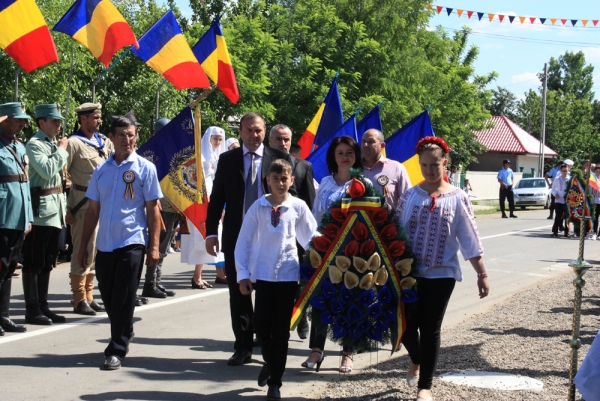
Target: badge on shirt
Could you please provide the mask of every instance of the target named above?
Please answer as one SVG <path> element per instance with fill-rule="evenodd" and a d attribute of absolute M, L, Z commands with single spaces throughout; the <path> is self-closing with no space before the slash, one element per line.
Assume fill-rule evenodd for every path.
<path fill-rule="evenodd" d="M 389 183 L 389 179 L 387 176 L 383 175 L 382 175 L 377 178 L 378 185 L 379 184 L 383 187 L 384 191 L 384 196 L 386 196 L 388 195 L 388 191 L 387 184 Z"/>
<path fill-rule="evenodd" d="M 133 200 L 135 196 L 134 190 L 132 184 L 134 182 L 135 178 L 133 171 L 126 171 L 123 175 L 123 180 L 127 183 L 126 187 L 124 197 L 125 195 L 125 199 L 129 199 L 130 196 Z"/>
<path fill-rule="evenodd" d="M 26 153 L 25 155 L 24 153 L 23 158 L 23 163 L 24 165 L 28 165 L 29 163 L 29 159 Z"/>

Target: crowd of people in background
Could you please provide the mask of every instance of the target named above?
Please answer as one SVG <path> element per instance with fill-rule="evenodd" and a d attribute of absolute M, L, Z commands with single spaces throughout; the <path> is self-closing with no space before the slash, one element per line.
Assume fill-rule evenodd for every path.
<path fill-rule="evenodd" d="M 0 187 L 6 196 L 0 198 L 0 205 L 5 211 L 0 220 L 0 320 L 2 331 L 23 332 L 26 328 L 13 322 L 8 315 L 11 277 L 21 261 L 27 324 L 46 325 L 65 322 L 66 318 L 53 312 L 48 303 L 49 280 L 61 247 L 60 236 L 68 226 L 72 240 L 70 276 L 74 314 L 91 315 L 106 311 L 110 321 L 111 340 L 104 352 L 104 370 L 119 370 L 134 337 L 133 308 L 148 302 L 148 298 L 165 298 L 177 295 L 162 284 L 163 264 L 175 237 L 179 243 L 181 262 L 195 267 L 190 288 L 205 289 L 214 286 L 201 276 L 205 263 L 217 266 L 216 284 L 226 284 L 229 288 L 231 320 L 235 340 L 229 365 L 243 365 L 251 361 L 253 348 L 260 345 L 265 363 L 258 377 L 259 387 L 268 385 L 267 400 L 279 399 L 286 362 L 292 308 L 298 296 L 299 262 L 322 217 L 331 204 L 345 195 L 351 180 L 350 169 L 358 169 L 383 195 L 386 207 L 398 210 L 401 223 L 407 228 L 416 258 L 415 274 L 420 291 L 415 313 L 408 321 L 404 342 L 412 362 L 405 377 L 409 385 L 417 388 L 417 400 L 431 400 L 432 380 L 440 347 L 440 330 L 445 310 L 456 281 L 463 280 L 457 253 L 459 249 L 476 270 L 479 296 L 486 297 L 490 288 L 481 256 L 483 251 L 468 194 L 472 189 L 467 179 L 461 189 L 456 165 L 447 170 L 449 148 L 441 138 L 424 138 L 417 148 L 424 181 L 413 187 L 404 165 L 384 156 L 385 141 L 381 130 L 367 129 L 360 144 L 347 135 L 332 140 L 327 151 L 327 164 L 330 174 L 317 184 L 310 163 L 299 158 L 300 147 L 292 142 L 292 130 L 284 124 L 273 125 L 268 135 L 268 147 L 264 143 L 267 132 L 264 118 L 250 111 L 241 118 L 238 133 L 241 140 L 226 137 L 224 129 L 210 126 L 202 137 L 202 165 L 209 199 L 205 239 L 161 191 L 154 164 L 135 153 L 140 125 L 132 112 L 122 116 L 113 116 L 107 137 L 99 132 L 102 117 L 101 104 L 87 103 L 77 107 L 78 129 L 68 139 L 59 135 L 63 117 L 55 105 L 39 105 L 35 107 L 36 135 L 23 145 L 17 138 L 30 118 L 19 103 L 0 104 Z M 309 325 L 305 316 L 298 328 L 299 337 L 308 338 L 310 351 L 302 367 L 319 370 L 325 356 L 325 336 Z M 352 373 L 354 349 L 344 346 L 340 356 L 340 373 Z M 164 117 L 155 122 L 154 132 L 158 132 L 170 121 Z M 92 298 L 96 278 L 103 305 Z M 137 294 L 145 260 L 146 267 L 141 298 Z M 447 226 L 447 230 L 429 231 L 430 225 Z M 431 238 L 426 241 L 416 241 L 417 236 Z M 250 296 L 255 289 L 255 303 Z M 456 231 L 458 225 L 468 229 Z"/>

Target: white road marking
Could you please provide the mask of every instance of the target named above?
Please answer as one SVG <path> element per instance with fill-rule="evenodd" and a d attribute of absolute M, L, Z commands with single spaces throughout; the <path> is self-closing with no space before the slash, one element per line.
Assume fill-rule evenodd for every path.
<path fill-rule="evenodd" d="M 16 333 L 7 337 L 0 338 L 0 345 L 11 342 L 63 330 L 73 328 L 79 325 L 90 323 L 94 323 L 108 317 L 106 313 L 102 313 L 95 316 L 74 321 L 62 324 L 57 324 L 41 329 L 24 333 Z M 227 287 L 222 289 L 213 289 L 205 293 L 195 294 L 178 298 L 174 298 L 164 301 L 146 305 L 140 307 L 136 307 L 134 315 L 140 312 L 156 308 L 205 297 L 221 294 L 228 291 Z"/>
<path fill-rule="evenodd" d="M 508 232 L 506 233 L 494 235 L 479 238 L 482 240 L 499 237 L 516 234 L 522 232 L 538 230 L 546 228 L 552 227 L 552 225 L 545 225 L 547 226 L 543 226 L 532 228 L 520 230 Z"/>

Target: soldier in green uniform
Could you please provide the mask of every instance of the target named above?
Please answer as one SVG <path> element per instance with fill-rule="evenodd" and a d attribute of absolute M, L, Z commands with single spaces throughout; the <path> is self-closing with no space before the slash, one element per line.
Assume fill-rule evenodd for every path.
<path fill-rule="evenodd" d="M 57 138 L 64 119 L 55 104 L 35 105 L 35 117 L 39 130 L 29 141 L 26 146 L 26 152 L 30 163 L 29 170 L 32 205 L 34 220 L 31 233 L 25 238 L 23 249 L 23 267 L 22 271 L 23 285 L 26 308 L 25 316 L 28 323 L 43 325 L 66 322 L 65 317 L 56 314 L 48 308 L 48 294 L 50 274 L 56 263 L 59 249 L 59 236 L 62 228 L 65 224 L 66 200 L 63 191 L 64 169 L 68 156 L 67 148 L 68 142 L 66 137 Z"/>
<path fill-rule="evenodd" d="M 27 158 L 25 148 L 16 137 L 24 128 L 30 116 L 24 113 L 21 103 L 9 103 L 0 105 L 0 158 L 0 335 L 4 335 L 4 332 L 26 332 L 25 326 L 15 324 L 9 317 L 9 310 L 12 276 L 22 247 L 24 236 L 30 231 L 33 220 L 30 198 L 30 192 L 26 169 L 27 169 Z"/>
<path fill-rule="evenodd" d="M 97 166 L 105 161 L 114 151 L 113 143 L 105 136 L 98 132 L 101 124 L 101 104 L 85 103 L 75 109 L 80 129 L 68 138 L 67 151 L 69 155 L 67 160 L 68 172 L 72 181 L 72 187 L 68 198 L 67 207 L 66 222 L 71 225 L 71 231 L 73 243 L 73 255 L 78 255 L 80 246 L 85 212 L 89 204 L 88 200 L 85 196 L 90 179 Z M 75 313 L 86 315 L 94 315 L 98 312 L 102 312 L 106 309 L 93 299 L 95 271 L 94 257 L 96 253 L 97 228 L 88 244 L 88 254 L 92 256 L 90 264 L 85 268 L 80 267 L 76 256 L 71 259 L 71 265 L 70 278 L 73 295 L 72 303 Z"/>

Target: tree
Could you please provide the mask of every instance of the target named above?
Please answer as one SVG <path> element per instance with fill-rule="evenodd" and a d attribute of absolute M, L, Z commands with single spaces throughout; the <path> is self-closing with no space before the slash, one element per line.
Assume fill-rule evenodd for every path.
<path fill-rule="evenodd" d="M 578 99 L 585 99 L 591 102 L 595 94 L 591 91 L 593 87 L 593 75 L 594 67 L 591 65 L 585 65 L 585 54 L 581 51 L 575 53 L 567 51 L 564 55 L 559 56 L 558 60 L 551 57 L 548 68 L 548 90 L 561 91 L 566 94 L 572 94 Z M 544 73 L 538 74 L 542 83 L 543 81 Z"/>
<path fill-rule="evenodd" d="M 497 89 L 492 89 L 492 99 L 491 103 L 487 107 L 490 112 L 493 116 L 507 116 L 510 120 L 515 120 L 515 114 L 517 110 L 517 98 L 513 93 L 506 89 L 499 86 Z"/>

